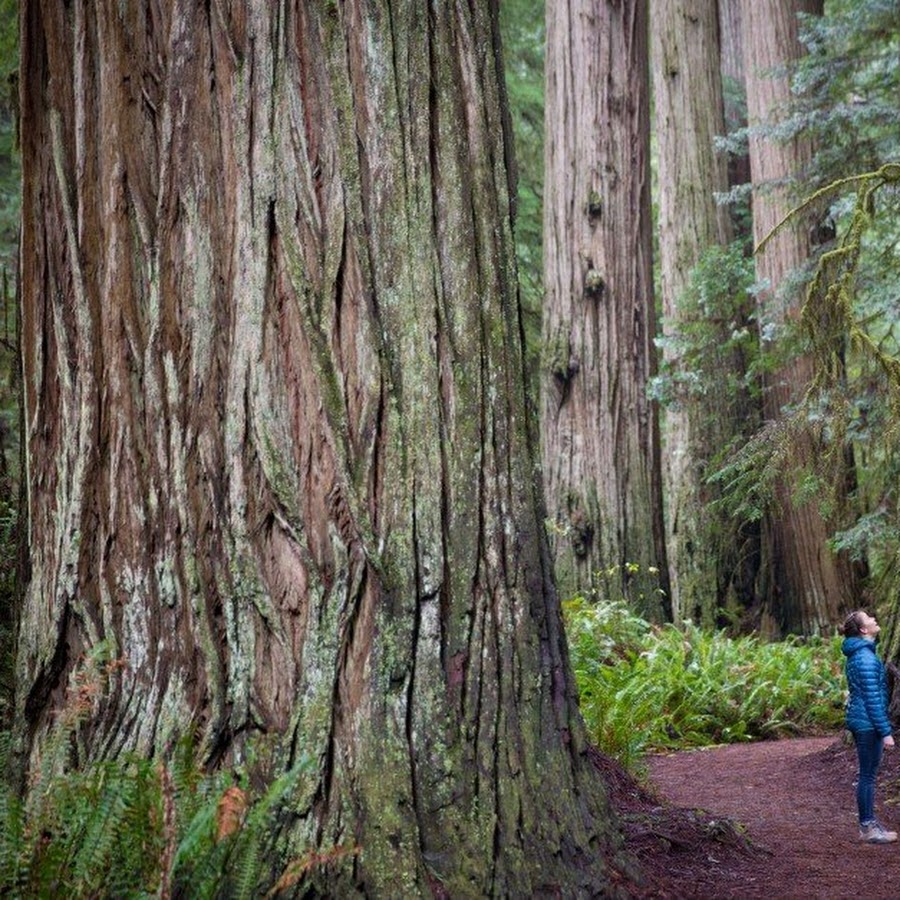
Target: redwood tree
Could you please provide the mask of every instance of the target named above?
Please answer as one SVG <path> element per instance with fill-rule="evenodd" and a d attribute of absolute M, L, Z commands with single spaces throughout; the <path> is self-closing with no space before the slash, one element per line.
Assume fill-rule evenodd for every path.
<path fill-rule="evenodd" d="M 287 767 L 303 752 L 319 763 L 293 796 L 287 854 L 349 840 L 362 854 L 329 867 L 318 890 L 408 896 L 443 890 L 454 896 L 606 891 L 616 845 L 602 784 L 588 762 L 552 579 L 523 378 L 521 331 L 511 234 L 508 131 L 503 98 L 495 4 L 398 4 L 375 0 L 103 2 L 28 2 L 22 4 L 22 319 L 28 466 L 31 571 L 20 636 L 18 725 L 27 761 L 36 766 L 81 660 L 105 647 L 112 665 L 74 738 L 81 759 L 111 757 L 126 750 L 164 754 L 178 736 L 193 730 L 210 764 L 240 758 L 257 733 L 272 736 Z"/>
<path fill-rule="evenodd" d="M 722 76 L 742 84 L 744 79 L 744 66 L 742 32 L 742 0 L 717 0 L 719 44 L 719 56 Z"/>
<path fill-rule="evenodd" d="M 578 0 L 547 4 L 545 120 L 544 261 L 545 292 L 542 359 L 542 458 L 557 575 L 562 589 L 588 588 L 598 571 L 619 571 L 631 597 L 642 596 L 640 611 L 655 616 L 668 613 L 668 598 L 657 595 L 659 585 L 667 592 L 657 411 L 646 393 L 654 368 L 655 323 L 651 257 L 648 24 L 647 0 Z"/>
<path fill-rule="evenodd" d="M 715 139 L 725 134 L 725 125 L 716 0 L 662 0 L 657 4 L 651 28 L 659 184 L 659 235 L 660 273 L 666 356 L 672 382 L 693 385 L 688 369 L 698 366 L 685 344 L 685 336 L 703 329 L 706 344 L 716 348 L 713 358 L 701 360 L 701 389 L 676 390 L 666 410 L 666 444 L 667 546 L 674 615 L 714 625 L 720 607 L 729 607 L 738 614 L 753 601 L 753 560 L 758 558 L 752 527 L 723 513 L 715 502 L 722 489 L 709 483 L 713 458 L 756 422 L 746 390 L 741 390 L 746 360 L 732 336 L 744 323 L 738 318 L 698 301 L 692 279 L 703 252 L 716 245 L 727 246 L 733 237 L 728 209 L 716 203 L 715 193 L 729 190 L 726 156 L 715 149 Z"/>
<path fill-rule="evenodd" d="M 804 51 L 798 40 L 798 13 L 821 13 L 822 0 L 744 0 L 742 13 L 750 138 L 750 160 L 753 185 L 753 234 L 758 245 L 786 215 L 797 201 L 784 185 L 785 180 L 803 171 L 811 159 L 811 144 L 802 137 L 776 138 L 771 127 L 787 115 L 791 94 L 787 65 Z M 832 554 L 827 543 L 831 531 L 814 496 L 798 503 L 791 485 L 786 479 L 776 487 L 778 505 L 765 516 L 763 529 L 764 569 L 769 575 L 764 589 L 773 628 L 808 633 L 832 627 L 859 600 L 856 573 L 846 558 Z M 810 222 L 797 216 L 777 233 L 757 257 L 757 277 L 766 289 L 759 294 L 759 317 L 779 329 L 797 322 L 802 296 L 792 277 L 811 256 Z M 778 422 L 787 408 L 799 401 L 813 374 L 811 356 L 797 353 L 766 374 L 763 414 L 770 423 Z M 823 449 L 812 439 L 802 439 L 792 449 L 796 464 L 801 468 Z M 837 494 L 850 483 L 848 470 L 836 475 Z"/>

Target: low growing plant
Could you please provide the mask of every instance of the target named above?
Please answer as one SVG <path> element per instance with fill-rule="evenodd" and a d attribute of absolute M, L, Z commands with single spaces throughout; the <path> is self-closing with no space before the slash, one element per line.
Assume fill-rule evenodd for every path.
<path fill-rule="evenodd" d="M 254 898 L 263 896 L 279 876 L 273 861 L 273 824 L 299 776 L 309 765 L 304 760 L 263 791 L 253 795 L 241 773 L 204 773 L 189 752 L 167 764 L 130 755 L 52 776 L 43 784 L 32 787 L 24 800 L 7 785 L 0 786 L 0 895 L 12 898 L 51 897 L 65 893 L 73 897 L 128 897 Z M 294 882 L 311 867 L 305 859 L 290 860 L 282 867 L 281 884 Z M 3 734 L 0 751 L 7 758 L 10 745 L 9 734 Z M 328 859 L 347 852 L 339 847 Z"/>
<path fill-rule="evenodd" d="M 564 603 L 571 657 L 580 694 L 582 713 L 593 740 L 603 751 L 619 759 L 627 768 L 638 769 L 643 753 L 656 750 L 688 748 L 759 739 L 821 733 L 838 728 L 843 720 L 842 660 L 838 642 L 820 638 L 769 643 L 753 637 L 731 638 L 721 631 L 703 630 L 689 622 L 679 629 L 672 625 L 654 626 L 635 617 L 622 602 L 591 602 L 579 597 Z"/>
<path fill-rule="evenodd" d="M 301 777 L 311 769 L 312 759 L 303 757 L 279 777 L 273 776 L 271 749 L 261 744 L 244 765 L 231 770 L 205 771 L 191 742 L 185 739 L 162 759 L 148 759 L 132 753 L 79 766 L 73 763 L 77 732 L 109 676 L 124 661 L 109 659 L 107 649 L 100 647 L 72 674 L 66 702 L 40 761 L 30 774 L 24 797 L 7 781 L 0 778 L 0 896 L 14 898 L 70 896 L 77 898 L 258 898 L 295 885 L 312 870 L 357 852 L 355 847 L 335 847 L 288 857 L 278 847 L 278 829 Z M 12 771 L 13 741 L 9 732 L 0 732 L 0 771 Z"/>

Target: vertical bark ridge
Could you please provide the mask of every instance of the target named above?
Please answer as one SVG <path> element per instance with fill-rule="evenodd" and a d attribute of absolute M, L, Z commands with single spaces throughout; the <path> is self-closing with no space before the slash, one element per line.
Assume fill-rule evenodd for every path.
<path fill-rule="evenodd" d="M 684 371 L 682 336 L 701 324 L 714 342 L 727 349 L 735 329 L 750 321 L 750 309 L 729 314 L 699 305 L 692 282 L 693 270 L 705 250 L 715 244 L 726 246 L 733 237 L 727 209 L 715 203 L 715 193 L 728 191 L 727 159 L 713 147 L 715 138 L 725 133 L 717 0 L 667 0 L 659 5 L 653 19 L 655 104 L 661 186 L 659 208 L 660 279 L 665 333 L 676 338 L 666 344 L 666 356 L 676 376 Z M 668 546 L 673 606 L 676 617 L 714 626 L 721 610 L 728 607 L 733 621 L 745 613 L 756 601 L 739 560 L 752 546 L 747 525 L 716 512 L 716 490 L 707 483 L 714 455 L 757 428 L 759 414 L 746 391 L 687 390 L 666 409 Z M 724 349 L 699 364 L 705 378 L 725 378 L 740 383 L 745 367 L 741 351 Z"/>

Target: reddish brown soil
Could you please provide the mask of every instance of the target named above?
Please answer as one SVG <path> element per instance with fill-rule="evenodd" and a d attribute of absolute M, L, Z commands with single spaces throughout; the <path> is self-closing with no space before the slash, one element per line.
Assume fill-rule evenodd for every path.
<path fill-rule="evenodd" d="M 653 757 L 649 762 L 649 791 L 639 788 L 607 761 L 600 763 L 613 783 L 612 800 L 624 822 L 627 849 L 638 859 L 647 879 L 638 896 L 653 898 L 780 898 L 900 898 L 900 843 L 873 846 L 858 841 L 854 786 L 856 766 L 855 750 L 839 736 L 736 745 Z M 900 748 L 885 753 L 877 788 L 878 815 L 887 826 L 900 831 Z"/>

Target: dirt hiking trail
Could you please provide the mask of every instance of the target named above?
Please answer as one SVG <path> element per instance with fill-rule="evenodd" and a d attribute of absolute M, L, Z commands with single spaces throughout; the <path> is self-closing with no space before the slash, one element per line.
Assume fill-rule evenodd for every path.
<path fill-rule="evenodd" d="M 900 898 L 900 844 L 872 845 L 859 842 L 855 803 L 856 754 L 851 744 L 836 736 L 764 742 L 655 756 L 649 759 L 649 793 L 621 782 L 613 790 L 613 801 L 625 822 L 626 845 L 639 859 L 650 880 L 642 896 L 661 898 L 770 898 Z M 889 828 L 900 831 L 900 750 L 886 751 L 877 784 L 877 814 Z"/>

